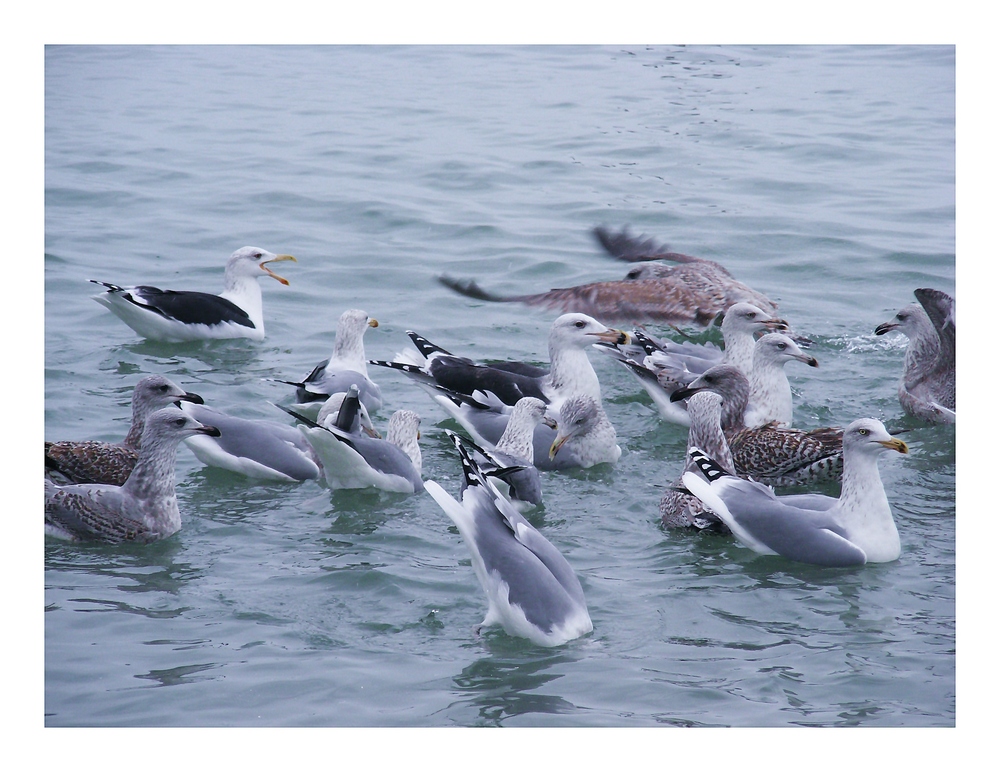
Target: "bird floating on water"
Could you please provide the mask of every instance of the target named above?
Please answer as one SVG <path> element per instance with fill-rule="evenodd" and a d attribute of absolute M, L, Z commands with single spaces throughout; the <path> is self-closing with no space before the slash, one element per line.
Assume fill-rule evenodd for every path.
<path fill-rule="evenodd" d="M 882 335 L 892 330 L 904 333 L 909 339 L 904 362 L 904 370 L 898 386 L 899 401 L 907 414 L 934 423 L 956 423 L 956 323 L 954 298 L 936 289 L 921 288 L 913 291 L 920 304 L 911 304 L 900 310 L 893 318 L 875 328 L 875 335 Z"/>
<path fill-rule="evenodd" d="M 558 646 L 592 631 L 593 626 L 579 580 L 565 557 L 500 494 L 487 476 L 478 466 L 457 435 L 449 434 L 460 454 L 464 481 L 461 501 L 455 499 L 433 480 L 425 482 L 426 490 L 455 524 L 470 550 L 473 568 L 487 597 L 488 611 L 478 628 L 500 624 L 509 635 L 526 638 L 536 644 L 547 647 Z"/>
<path fill-rule="evenodd" d="M 143 378 L 136 384 L 132 399 L 132 422 L 126 437 L 119 443 L 95 441 L 69 441 L 45 442 L 45 459 L 46 475 L 55 482 L 88 483 L 123 485 L 128 478 L 138 458 L 142 436 L 148 416 L 160 408 L 182 401 L 197 404 L 203 404 L 201 396 L 186 391 L 162 375 L 151 375 Z"/>
<path fill-rule="evenodd" d="M 115 543 L 127 541 L 149 542 L 168 537 L 182 528 L 175 490 L 175 468 L 177 447 L 180 441 L 196 434 L 218 437 L 218 429 L 200 423 L 172 405 L 148 415 L 143 433 L 138 459 L 128 478 L 122 486 L 94 484 L 73 484 L 61 486 L 45 479 L 45 535 L 73 541 L 98 541 Z"/>
<path fill-rule="evenodd" d="M 282 261 L 296 261 L 292 255 L 275 254 L 256 247 L 246 246 L 232 253 L 226 264 L 223 293 L 217 295 L 194 291 L 162 290 L 154 286 L 142 285 L 127 287 L 91 279 L 108 289 L 93 298 L 106 307 L 140 335 L 151 340 L 175 342 L 213 339 L 246 338 L 261 342 L 265 336 L 261 290 L 256 280 L 267 275 L 285 286 L 289 282 L 271 270 L 267 264 Z"/>
<path fill-rule="evenodd" d="M 695 447 L 689 452 L 700 472 L 687 471 L 682 476 L 683 485 L 724 521 L 739 541 L 759 554 L 779 555 L 792 560 L 826 566 L 848 566 L 897 560 L 901 550 L 900 539 L 879 473 L 877 461 L 882 452 L 889 450 L 907 454 L 907 444 L 890 436 L 881 422 L 868 418 L 854 421 L 844 430 L 844 467 L 841 493 L 839 499 L 814 493 L 777 497 L 769 486 L 735 477 Z"/>
<path fill-rule="evenodd" d="M 360 309 L 350 309 L 342 313 L 338 321 L 332 354 L 328 359 L 320 363 L 300 381 L 279 381 L 296 387 L 294 409 L 309 415 L 333 394 L 346 393 L 352 384 L 358 385 L 361 401 L 369 412 L 375 412 L 382 407 L 382 397 L 380 388 L 368 375 L 363 339 L 364 333 L 370 328 L 378 328 L 378 321 Z"/>

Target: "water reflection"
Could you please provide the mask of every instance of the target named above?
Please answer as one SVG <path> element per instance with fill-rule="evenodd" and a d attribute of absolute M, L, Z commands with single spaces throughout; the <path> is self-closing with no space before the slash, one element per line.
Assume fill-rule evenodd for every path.
<path fill-rule="evenodd" d="M 527 642 L 511 638 L 502 633 L 483 632 L 483 640 L 494 653 L 470 664 L 453 681 L 459 693 L 468 695 L 466 702 L 477 709 L 481 724 L 500 726 L 508 718 L 536 714 L 548 714 L 553 715 L 575 713 L 581 709 L 558 695 L 537 694 L 536 690 L 562 677 L 564 673 L 548 671 L 576 660 L 563 652 L 537 656 L 538 648 Z M 528 649 L 522 655 L 517 652 L 521 649 Z M 488 640 L 495 633 L 497 640 Z"/>

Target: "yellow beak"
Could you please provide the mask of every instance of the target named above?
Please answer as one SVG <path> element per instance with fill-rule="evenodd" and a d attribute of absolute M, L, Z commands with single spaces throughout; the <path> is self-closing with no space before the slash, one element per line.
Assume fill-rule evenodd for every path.
<path fill-rule="evenodd" d="M 272 259 L 264 262 L 260 264 L 261 269 L 265 271 L 270 276 L 284 285 L 289 285 L 288 280 L 276 274 L 267 267 L 267 263 L 282 261 L 289 261 L 298 262 L 294 256 L 287 254 L 280 254 Z"/>

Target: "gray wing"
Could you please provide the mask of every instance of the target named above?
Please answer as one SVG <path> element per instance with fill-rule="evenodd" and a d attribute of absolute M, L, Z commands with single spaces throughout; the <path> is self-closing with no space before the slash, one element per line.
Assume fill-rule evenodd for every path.
<path fill-rule="evenodd" d="M 299 431 L 294 427 L 271 421 L 245 419 L 228 415 L 217 410 L 200 405 L 184 404 L 183 411 L 200 422 L 218 428 L 220 432 L 219 437 L 199 437 L 198 441 L 202 446 L 213 445 L 223 454 L 251 460 L 298 480 L 314 479 L 317 475 L 317 468 L 310 458 L 312 452 L 308 443 Z"/>
<path fill-rule="evenodd" d="M 331 430 L 337 439 L 347 444 L 356 450 L 371 468 L 384 474 L 397 476 L 407 480 L 413 485 L 415 491 L 423 490 L 423 482 L 421 476 L 414 467 L 413 462 L 403 450 L 386 440 L 364 436 L 346 435 L 335 430 Z"/>
<path fill-rule="evenodd" d="M 865 552 L 845 538 L 844 531 L 827 511 L 790 505 L 776 498 L 766 486 L 747 481 L 732 479 L 719 493 L 737 526 L 755 539 L 783 557 L 797 561 L 832 567 L 864 564 L 866 560 Z"/>

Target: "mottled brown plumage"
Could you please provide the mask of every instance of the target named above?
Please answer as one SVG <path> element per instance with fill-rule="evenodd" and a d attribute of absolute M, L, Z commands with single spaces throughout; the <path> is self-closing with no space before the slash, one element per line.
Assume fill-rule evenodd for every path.
<path fill-rule="evenodd" d="M 606 322 L 623 322 L 640 323 L 652 321 L 680 325 L 690 324 L 708 326 L 731 305 L 740 302 L 752 303 L 771 315 L 776 314 L 777 306 L 765 296 L 733 278 L 727 269 L 716 262 L 669 251 L 644 237 L 633 238 L 624 228 L 618 235 L 596 227 L 595 235 L 611 256 L 624 261 L 648 263 L 631 270 L 623 280 L 591 283 L 568 288 L 553 289 L 546 293 L 509 296 L 500 296 L 482 290 L 474 280 L 459 280 L 444 276 L 438 277 L 443 284 L 468 297 L 495 302 L 516 302 L 563 312 L 585 313 Z M 657 261 L 665 260 L 678 264 L 670 266 Z"/>

